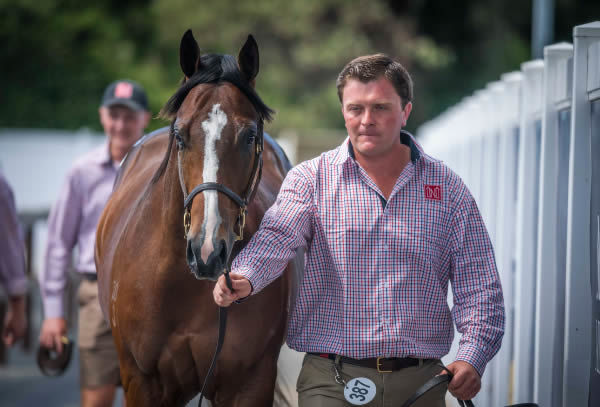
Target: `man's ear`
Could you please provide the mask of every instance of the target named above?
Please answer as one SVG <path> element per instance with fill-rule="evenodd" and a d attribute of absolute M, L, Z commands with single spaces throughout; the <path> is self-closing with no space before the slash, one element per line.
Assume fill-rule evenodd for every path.
<path fill-rule="evenodd" d="M 408 102 L 404 108 L 404 114 L 402 126 L 405 126 L 408 119 L 412 110 L 412 103 L 410 102 Z"/>
<path fill-rule="evenodd" d="M 146 111 L 144 113 L 143 121 L 144 125 L 143 127 L 144 129 L 148 126 L 150 119 L 151 121 L 152 116 L 150 112 Z"/>
<path fill-rule="evenodd" d="M 99 119 L 101 123 L 102 124 L 103 124 L 103 120 L 106 108 L 107 107 L 100 106 L 98 109 Z"/>

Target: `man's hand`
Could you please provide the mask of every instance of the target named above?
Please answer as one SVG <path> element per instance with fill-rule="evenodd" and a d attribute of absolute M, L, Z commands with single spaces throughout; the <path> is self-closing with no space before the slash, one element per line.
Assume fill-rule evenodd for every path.
<path fill-rule="evenodd" d="M 213 296 L 216 304 L 222 307 L 228 307 L 234 301 L 247 297 L 251 292 L 252 288 L 250 282 L 244 277 L 238 274 L 230 273 L 229 275 L 231 279 L 232 285 L 234 292 L 231 292 L 227 286 L 225 276 L 221 274 L 216 283 L 213 292 Z"/>
<path fill-rule="evenodd" d="M 453 396 L 461 400 L 469 400 L 475 397 L 475 396 L 479 391 L 481 387 L 481 379 L 475 368 L 470 364 L 464 361 L 456 361 L 447 366 L 447 370 L 453 374 L 453 377 L 448 386 L 448 389 Z"/>
<path fill-rule="evenodd" d="M 43 321 L 39 340 L 41 345 L 49 349 L 53 349 L 60 354 L 63 352 L 63 346 L 62 337 L 65 336 L 67 331 L 66 326 L 66 320 L 63 318 L 48 318 Z"/>
<path fill-rule="evenodd" d="M 8 311 L 6 315 L 2 335 L 2 339 L 6 346 L 11 346 L 25 335 L 26 329 L 26 308 L 25 295 L 18 295 L 10 298 Z"/>

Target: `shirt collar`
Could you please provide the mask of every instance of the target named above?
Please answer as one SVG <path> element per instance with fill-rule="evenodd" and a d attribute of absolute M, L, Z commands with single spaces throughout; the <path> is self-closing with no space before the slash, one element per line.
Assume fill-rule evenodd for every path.
<path fill-rule="evenodd" d="M 411 160 L 415 165 L 424 153 L 422 147 L 417 143 L 413 135 L 404 130 L 401 130 L 400 137 L 402 144 L 406 145 L 410 148 L 411 154 Z M 333 164 L 342 165 L 350 159 L 354 160 L 355 158 L 354 151 L 351 143 L 349 137 L 347 137 L 338 149 L 337 153 L 333 160 Z"/>
<path fill-rule="evenodd" d="M 350 157 L 349 152 L 350 144 L 349 137 L 346 137 L 346 138 L 340 146 L 336 149 L 335 148 L 336 153 L 332 159 L 332 163 L 335 165 L 342 165 L 346 162 L 347 162 Z"/>
<path fill-rule="evenodd" d="M 424 153 L 422 148 L 416 141 L 413 135 L 408 132 L 404 130 L 401 130 L 400 139 L 401 137 L 401 142 L 409 147 L 411 151 L 411 160 L 415 165 Z"/>
<path fill-rule="evenodd" d="M 113 161 L 110 155 L 110 146 L 107 140 L 106 142 L 96 148 L 92 153 L 92 161 L 100 165 L 113 165 Z"/>

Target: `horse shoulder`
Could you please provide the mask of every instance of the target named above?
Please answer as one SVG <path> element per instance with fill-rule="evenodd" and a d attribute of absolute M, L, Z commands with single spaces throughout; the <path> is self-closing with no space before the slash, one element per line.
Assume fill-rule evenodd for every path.
<path fill-rule="evenodd" d="M 142 198 L 167 149 L 168 133 L 156 135 L 135 146 L 128 154 L 119 171 L 112 195 L 104 209 L 97 228 L 96 259 L 99 287 L 99 297 L 101 306 L 106 315 L 113 285 L 116 277 L 113 273 L 118 273 L 119 268 L 115 267 L 115 255 L 119 243 L 128 223 L 135 214 L 137 204 Z"/>

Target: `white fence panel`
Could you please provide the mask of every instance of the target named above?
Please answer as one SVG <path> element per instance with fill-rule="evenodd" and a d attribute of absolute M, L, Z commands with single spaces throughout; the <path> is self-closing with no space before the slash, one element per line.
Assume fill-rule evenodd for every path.
<path fill-rule="evenodd" d="M 493 405 L 504 406 L 510 402 L 510 385 L 513 355 L 514 308 L 515 241 L 517 185 L 518 151 L 519 143 L 519 128 L 522 76 L 521 72 L 513 72 L 501 76 L 506 88 L 503 97 L 499 102 L 502 106 L 501 119 L 504 125 L 501 129 L 499 151 L 499 171 L 496 200 L 498 205 L 496 222 L 497 224 L 495 252 L 497 265 L 502 285 L 506 311 L 505 332 L 503 345 L 494 359 L 494 382 Z"/>
<path fill-rule="evenodd" d="M 599 271 L 591 270 L 591 228 L 596 221 L 592 222 L 591 210 L 592 188 L 592 165 L 591 136 L 592 132 L 597 133 L 598 129 L 592 129 L 592 108 L 598 105 L 591 102 L 599 97 L 598 74 L 599 65 L 597 48 L 600 40 L 600 21 L 575 27 L 574 34 L 573 99 L 569 164 L 568 214 L 567 227 L 567 266 L 565 326 L 565 353 L 563 379 L 563 405 L 588 405 L 590 398 L 598 399 L 600 390 L 597 386 L 590 386 L 590 375 L 596 378 L 592 355 L 597 359 L 598 349 L 592 349 L 592 343 L 598 343 L 591 335 L 598 337 L 597 327 L 599 323 L 592 318 L 592 306 L 598 307 L 598 293 L 592 291 L 590 283 L 595 281 L 597 285 Z M 594 156 L 594 160 L 597 166 L 598 157 Z M 594 184 L 594 191 L 599 187 Z M 598 262 L 595 258 L 596 268 Z"/>
<path fill-rule="evenodd" d="M 534 398 L 541 406 L 558 407 L 562 404 L 562 385 L 564 333 L 566 238 L 569 142 L 570 136 L 570 127 L 573 45 L 565 43 L 545 47 L 544 104 L 542 118 L 542 129 L 538 231 L 539 240 L 537 258 L 536 330 L 534 353 Z"/>
<path fill-rule="evenodd" d="M 533 347 L 535 308 L 535 259 L 536 253 L 539 180 L 539 161 L 541 138 L 542 81 L 544 65 L 541 59 L 522 64 L 523 77 L 522 110 L 521 114 L 518 177 L 516 246 L 517 251 L 515 285 L 514 377 L 513 384 L 515 402 L 526 402 L 532 399 L 533 373 Z"/>

